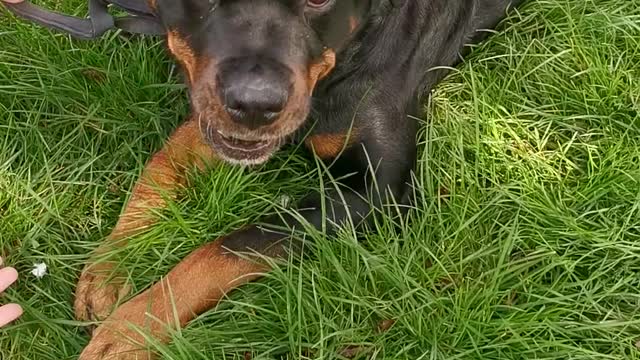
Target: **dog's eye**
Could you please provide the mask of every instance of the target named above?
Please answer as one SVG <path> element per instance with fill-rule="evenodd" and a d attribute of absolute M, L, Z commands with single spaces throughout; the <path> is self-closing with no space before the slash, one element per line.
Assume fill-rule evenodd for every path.
<path fill-rule="evenodd" d="M 307 2 L 308 6 L 312 8 L 319 9 L 324 7 L 333 1 L 331 0 L 307 0 Z"/>

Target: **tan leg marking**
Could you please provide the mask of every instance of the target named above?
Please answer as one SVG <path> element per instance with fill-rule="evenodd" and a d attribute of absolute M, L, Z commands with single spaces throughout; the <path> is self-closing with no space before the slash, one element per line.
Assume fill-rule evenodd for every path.
<path fill-rule="evenodd" d="M 94 332 L 93 339 L 80 356 L 79 360 L 93 360 L 116 359 L 122 360 L 145 359 L 152 359 L 156 357 L 153 351 L 145 348 L 145 340 L 131 325 L 141 328 L 160 341 L 167 342 L 171 331 L 184 326 L 197 315 L 211 308 L 231 290 L 243 284 L 256 279 L 270 269 L 264 264 L 248 260 L 226 252 L 221 247 L 221 239 L 196 250 L 179 263 L 166 277 L 147 290 L 121 306 Z"/>
<path fill-rule="evenodd" d="M 154 221 L 149 209 L 165 207 L 167 198 L 175 197 L 175 190 L 184 184 L 184 174 L 193 164 L 201 167 L 216 160 L 213 152 L 203 140 L 196 120 L 189 120 L 175 131 L 162 149 L 153 156 L 145 168 L 141 177 L 135 185 L 131 196 L 113 231 L 94 253 L 93 257 L 82 271 L 76 290 L 74 308 L 77 319 L 87 321 L 104 319 L 109 315 L 114 304 L 129 293 L 130 289 L 125 277 L 114 273 L 116 263 L 107 260 L 99 261 L 105 255 L 127 244 L 127 237 L 149 227 Z"/>

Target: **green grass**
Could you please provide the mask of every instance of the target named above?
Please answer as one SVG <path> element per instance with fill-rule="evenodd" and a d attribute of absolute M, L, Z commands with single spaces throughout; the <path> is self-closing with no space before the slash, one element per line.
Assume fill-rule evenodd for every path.
<path fill-rule="evenodd" d="M 415 192 L 417 206 L 399 225 L 388 217 L 358 242 L 349 226 L 332 239 L 314 233 L 315 251 L 304 261 L 284 264 L 264 280 L 242 287 L 217 307 L 174 336 L 174 342 L 161 348 L 167 359 L 243 359 L 247 351 L 256 359 L 337 359 L 345 347 L 361 347 L 360 359 L 640 359 L 640 257 L 640 0 L 537 0 L 512 15 L 493 38 L 479 46 L 435 91 L 426 106 L 420 136 L 421 152 Z M 143 164 L 184 116 L 188 108 L 187 97 L 161 44 L 151 39 L 124 40 L 114 34 L 94 42 L 77 42 L 5 16 L 0 19 L 0 254 L 18 269 L 22 278 L 1 300 L 20 302 L 27 312 L 19 322 L 0 330 L 0 359 L 20 360 L 75 359 L 89 339 L 72 314 L 73 287 L 90 251 L 109 233 Z M 256 173 L 227 166 L 192 178 L 192 186 L 162 216 L 167 220 L 133 240 L 121 258 L 140 291 L 159 278 L 191 250 L 272 210 L 280 194 L 296 197 L 320 185 L 317 166 L 288 151 Z M 29 273 L 34 263 L 42 261 L 49 266 L 49 275 L 37 280 Z M 66 1 L 64 10 L 84 15 L 82 0 Z M 388 331 L 375 330 L 383 320 L 396 320 Z"/>

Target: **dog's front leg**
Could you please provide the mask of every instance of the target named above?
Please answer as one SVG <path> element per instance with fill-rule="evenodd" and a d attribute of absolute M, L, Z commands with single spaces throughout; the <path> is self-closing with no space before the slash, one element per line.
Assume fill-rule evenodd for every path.
<path fill-rule="evenodd" d="M 271 268 L 260 258 L 243 256 L 237 254 L 245 251 L 256 252 L 266 256 L 277 256 L 285 254 L 285 249 L 300 249 L 296 246 L 290 246 L 288 233 L 278 231 L 279 227 L 269 230 L 256 226 L 250 226 L 198 248 L 171 270 L 168 275 L 150 288 L 119 307 L 97 328 L 91 341 L 81 354 L 79 360 L 95 360 L 116 359 L 120 360 L 151 359 L 156 357 L 153 347 L 145 340 L 145 334 L 161 342 L 169 342 L 171 331 L 184 326 L 199 314 L 211 308 L 230 291 L 243 284 L 258 278 Z M 360 202 L 361 194 L 348 193 L 340 197 L 353 204 L 346 204 L 362 214 L 370 212 L 364 201 Z M 301 213 L 308 221 L 315 222 L 323 218 L 320 202 L 308 202 L 316 208 Z M 334 221 L 344 220 L 347 212 L 333 211 Z M 281 221 L 273 218 L 272 225 L 282 225 Z M 337 204 L 342 201 L 338 198 L 327 199 Z M 289 221 L 296 222 L 292 217 Z"/>
<path fill-rule="evenodd" d="M 175 130 L 162 149 L 154 155 L 146 166 L 141 177 L 135 185 L 130 198 L 113 231 L 95 252 L 92 258 L 82 272 L 76 290 L 74 307 L 77 320 L 103 320 L 109 315 L 115 303 L 129 292 L 126 278 L 115 271 L 116 263 L 109 259 L 109 254 L 126 244 L 127 237 L 151 225 L 153 221 L 153 217 L 149 210 L 165 206 L 166 199 L 173 197 L 177 188 L 184 183 L 185 171 L 194 165 L 202 167 L 216 160 L 212 150 L 203 140 L 197 121 L 190 119 Z"/>
<path fill-rule="evenodd" d="M 270 270 L 262 256 L 275 257 L 284 255 L 289 248 L 298 251 L 304 247 L 290 241 L 290 231 L 284 229 L 301 226 L 295 216 L 276 216 L 266 219 L 263 226 L 251 225 L 198 248 L 171 270 L 165 278 L 114 311 L 95 332 L 92 340 L 80 356 L 80 360 L 118 359 L 122 360 L 154 358 L 154 352 L 142 334 L 146 333 L 164 343 L 169 340 L 171 331 L 184 326 L 197 315 L 211 308 L 228 292 L 240 285 L 253 280 Z M 396 144 L 369 139 L 350 143 L 345 153 L 352 169 L 360 169 L 357 180 L 347 188 L 310 196 L 301 202 L 299 214 L 311 225 L 320 228 L 326 218 L 328 224 L 338 224 L 351 217 L 357 224 L 367 220 L 374 210 L 402 197 L 410 171 L 415 146 L 411 144 Z M 340 149 L 336 141 L 326 142 L 328 138 L 315 137 L 308 144 L 318 151 L 323 144 L 323 155 L 337 155 Z M 393 150 L 380 148 L 379 144 L 393 145 Z M 262 255 L 258 257 L 239 256 L 241 253 Z M 333 140 L 347 136 L 333 136 Z M 367 143 L 372 145 L 367 152 Z"/>
<path fill-rule="evenodd" d="M 223 249 L 224 238 L 212 243 L 205 245 L 194 251 L 169 272 L 163 279 L 150 288 L 119 307 L 95 330 L 91 341 L 80 356 L 80 360 L 117 359 L 121 360 L 150 359 L 155 357 L 153 351 L 148 349 L 142 332 L 149 334 L 158 341 L 167 342 L 171 330 L 184 326 L 198 314 L 212 307 L 230 290 L 245 282 L 255 279 L 268 268 L 263 262 L 249 260 Z M 229 237 L 245 236 L 240 233 Z"/>

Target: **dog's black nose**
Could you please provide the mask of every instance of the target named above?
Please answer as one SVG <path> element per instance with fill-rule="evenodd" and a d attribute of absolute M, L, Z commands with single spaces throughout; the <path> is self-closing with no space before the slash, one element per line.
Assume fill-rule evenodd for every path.
<path fill-rule="evenodd" d="M 226 61 L 221 65 L 218 75 L 218 86 L 222 100 L 228 113 L 233 120 L 248 128 L 253 129 L 268 125 L 274 122 L 285 107 L 289 97 L 289 92 L 291 85 L 291 72 L 285 67 L 279 64 L 266 61 L 258 61 L 249 59 Z"/>

